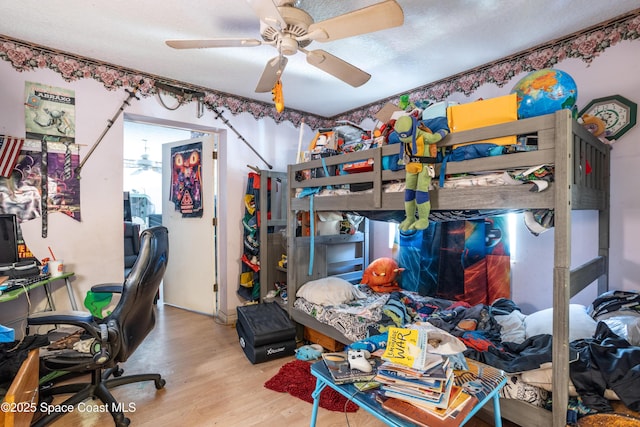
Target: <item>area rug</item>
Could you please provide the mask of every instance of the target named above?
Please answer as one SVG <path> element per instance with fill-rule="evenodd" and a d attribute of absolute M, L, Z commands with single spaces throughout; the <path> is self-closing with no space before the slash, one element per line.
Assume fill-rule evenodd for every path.
<path fill-rule="evenodd" d="M 279 392 L 288 393 L 298 398 L 311 403 L 313 402 L 312 394 L 315 389 L 316 383 L 316 379 L 310 372 L 310 363 L 298 359 L 285 363 L 281 368 L 278 373 L 264 384 L 265 388 Z M 320 399 L 319 406 L 327 410 L 345 412 L 357 412 L 358 406 L 352 402 L 347 400 L 344 396 L 329 387 L 325 387 L 320 395 Z"/>
<path fill-rule="evenodd" d="M 640 418 L 625 414 L 595 414 L 589 415 L 583 417 L 578 420 L 578 427 L 640 427 Z"/>

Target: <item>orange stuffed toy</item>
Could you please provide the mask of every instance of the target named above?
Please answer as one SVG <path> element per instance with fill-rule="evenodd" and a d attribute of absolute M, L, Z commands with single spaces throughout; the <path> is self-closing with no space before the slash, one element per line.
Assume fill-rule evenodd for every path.
<path fill-rule="evenodd" d="M 363 273 L 361 284 L 367 284 L 374 292 L 390 292 L 397 291 L 401 289 L 398 285 L 396 280 L 400 272 L 404 270 L 404 268 L 399 268 L 398 264 L 391 258 L 382 257 L 384 258 L 379 258 L 370 263 Z"/>

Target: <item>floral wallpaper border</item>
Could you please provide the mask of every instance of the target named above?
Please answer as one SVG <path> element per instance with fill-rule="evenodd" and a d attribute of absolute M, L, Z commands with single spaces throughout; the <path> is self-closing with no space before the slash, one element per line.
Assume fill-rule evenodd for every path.
<path fill-rule="evenodd" d="M 91 78 L 101 82 L 108 91 L 124 88 L 137 88 L 137 93 L 144 97 L 153 96 L 159 92 L 156 83 L 171 85 L 185 90 L 184 96 L 171 94 L 183 103 L 195 102 L 190 92 L 204 92 L 203 107 L 218 113 L 222 107 L 233 115 L 245 112 L 249 113 L 256 119 L 270 117 L 277 123 L 288 121 L 298 127 L 303 119 L 313 129 L 332 126 L 336 120 L 348 120 L 357 124 L 372 117 L 388 102 L 398 103 L 400 97 L 392 97 L 328 118 L 288 108 L 282 113 L 277 113 L 273 105 L 164 78 L 139 71 L 125 68 L 0 35 L 0 59 L 10 62 L 14 69 L 20 72 L 41 68 L 48 68 L 60 74 L 65 81 L 75 81 L 80 79 Z M 414 89 L 406 92 L 411 100 L 427 100 L 440 101 L 457 92 L 469 95 L 483 84 L 492 83 L 502 87 L 520 73 L 551 67 L 568 58 L 578 58 L 589 64 L 608 48 L 624 40 L 636 40 L 640 38 L 640 8 L 617 18 L 505 58 Z"/>

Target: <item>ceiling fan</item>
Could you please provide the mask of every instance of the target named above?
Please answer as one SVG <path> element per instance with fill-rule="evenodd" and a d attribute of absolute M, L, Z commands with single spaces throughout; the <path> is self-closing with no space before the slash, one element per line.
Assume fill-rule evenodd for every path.
<path fill-rule="evenodd" d="M 288 61 L 287 57 L 301 51 L 306 57 L 308 63 L 354 87 L 359 87 L 368 81 L 371 76 L 357 67 L 321 49 L 311 50 L 304 49 L 313 41 L 328 42 L 403 25 L 404 17 L 402 9 L 396 0 L 388 0 L 331 18 L 316 23 L 308 13 L 294 5 L 293 0 L 246 0 L 260 20 L 260 32 L 262 40 L 247 38 L 219 38 L 200 40 L 167 40 L 165 44 L 176 49 L 242 47 L 253 47 L 263 45 L 270 45 L 276 48 L 280 54 L 268 61 L 255 90 L 257 92 L 270 92 L 279 79 Z"/>
<path fill-rule="evenodd" d="M 145 142 L 144 153 L 140 155 L 140 158 L 136 160 L 124 159 L 124 168 L 135 169 L 132 175 L 136 175 L 145 171 L 162 172 L 162 163 L 151 159 L 149 154 L 147 151 L 147 147 L 146 140 L 142 140 Z"/>

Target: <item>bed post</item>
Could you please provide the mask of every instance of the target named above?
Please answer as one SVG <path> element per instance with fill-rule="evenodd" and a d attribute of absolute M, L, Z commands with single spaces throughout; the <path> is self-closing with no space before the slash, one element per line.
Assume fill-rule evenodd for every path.
<path fill-rule="evenodd" d="M 604 192 L 604 207 L 600 209 L 598 213 L 599 229 L 598 239 L 599 245 L 599 250 L 598 255 L 604 258 L 604 265 L 605 273 L 599 276 L 597 284 L 598 296 L 609 290 L 609 258 L 610 236 L 610 175 L 611 155 L 610 147 L 608 146 L 604 157 L 605 161 L 601 166 L 603 170 L 601 178 L 602 184 L 602 188 Z"/>
<path fill-rule="evenodd" d="M 555 113 L 555 180 L 554 247 L 553 296 L 553 347 L 552 351 L 553 405 L 553 426 L 558 427 L 566 425 L 566 415 L 568 400 L 569 368 L 569 315 L 570 285 L 571 237 L 571 216 L 573 164 L 573 140 L 571 111 L 565 109 Z"/>
<path fill-rule="evenodd" d="M 296 259 L 295 236 L 296 238 L 297 220 L 296 213 L 292 209 L 292 200 L 295 196 L 295 188 L 290 184 L 295 182 L 295 173 L 292 169 L 292 165 L 288 165 L 287 170 L 287 195 L 286 210 L 287 226 L 286 230 L 287 248 L 287 292 L 288 296 L 287 305 L 287 311 L 290 317 L 295 299 L 295 295 L 297 291 L 294 286 L 297 281 L 295 265 Z"/>

